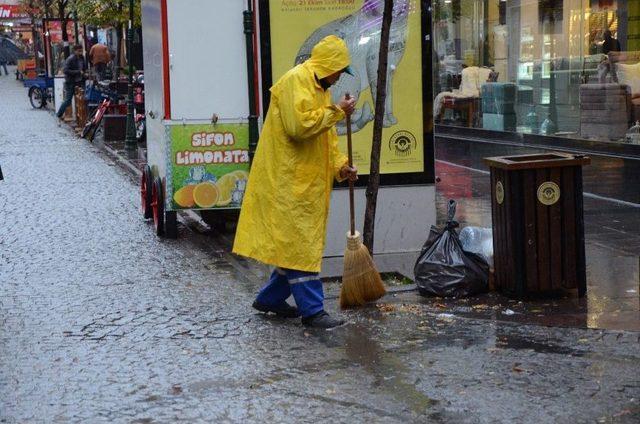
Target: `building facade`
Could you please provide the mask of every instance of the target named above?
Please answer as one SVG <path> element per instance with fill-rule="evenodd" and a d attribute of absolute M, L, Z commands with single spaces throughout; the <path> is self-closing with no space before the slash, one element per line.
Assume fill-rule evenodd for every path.
<path fill-rule="evenodd" d="M 528 141 L 535 144 L 536 140 L 555 140 L 556 144 L 595 146 L 601 149 L 624 149 L 627 154 L 640 154 L 640 142 L 633 124 L 640 119 L 640 0 L 433 0 L 434 90 L 434 116 L 439 134 L 465 134 L 471 128 L 504 133 L 504 137 Z"/>

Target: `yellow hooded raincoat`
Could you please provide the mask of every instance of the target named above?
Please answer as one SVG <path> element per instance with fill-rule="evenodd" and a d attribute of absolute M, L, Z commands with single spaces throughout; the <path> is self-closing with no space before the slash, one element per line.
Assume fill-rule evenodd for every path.
<path fill-rule="evenodd" d="M 345 118 L 344 111 L 332 104 L 330 90 L 324 90 L 315 78 L 321 79 L 347 67 L 350 61 L 348 50 L 343 40 L 335 36 L 327 36 L 313 48 L 311 58 L 289 71 L 271 88 L 271 100 L 252 166 L 234 242 L 233 252 L 278 267 L 310 272 L 320 272 L 330 198 L 334 178 L 339 179 L 339 172 L 348 160 L 337 148 L 338 141 L 335 124 Z"/>

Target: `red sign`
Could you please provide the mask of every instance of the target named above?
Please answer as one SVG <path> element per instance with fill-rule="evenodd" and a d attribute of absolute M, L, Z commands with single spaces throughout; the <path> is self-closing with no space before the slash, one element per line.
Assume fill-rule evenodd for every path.
<path fill-rule="evenodd" d="M 4 19 L 21 18 L 28 17 L 28 15 L 21 10 L 21 6 L 17 5 L 8 5 L 0 4 L 0 19 Z"/>
<path fill-rule="evenodd" d="M 62 26 L 61 22 L 57 21 L 52 21 L 47 23 L 48 34 L 51 42 L 55 43 L 62 42 Z M 72 21 L 67 21 L 67 29 L 68 41 L 71 43 L 75 42 L 74 37 L 74 27 Z"/>

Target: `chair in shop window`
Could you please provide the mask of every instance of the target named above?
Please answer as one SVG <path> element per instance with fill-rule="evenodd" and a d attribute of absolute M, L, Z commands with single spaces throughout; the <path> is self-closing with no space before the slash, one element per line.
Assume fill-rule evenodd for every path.
<path fill-rule="evenodd" d="M 480 110 L 480 94 L 481 86 L 486 82 L 497 79 L 497 74 L 491 68 L 473 66 L 462 69 L 460 89 L 439 93 L 434 100 L 435 115 L 440 123 L 442 121 L 446 110 L 448 109 L 461 112 L 466 117 L 466 125 L 472 128 Z"/>

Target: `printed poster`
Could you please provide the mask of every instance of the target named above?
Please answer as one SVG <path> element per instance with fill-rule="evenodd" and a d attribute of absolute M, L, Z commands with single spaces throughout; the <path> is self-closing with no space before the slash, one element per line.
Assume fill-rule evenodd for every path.
<path fill-rule="evenodd" d="M 169 160 L 170 170 L 167 178 L 171 183 L 168 190 L 172 210 L 187 209 L 206 209 L 237 208 L 241 205 L 249 173 L 249 132 L 247 124 L 180 124 L 170 126 L 168 130 L 170 138 Z"/>
<path fill-rule="evenodd" d="M 374 99 L 376 86 L 381 24 L 384 0 L 269 0 L 270 18 L 272 69 L 274 83 L 289 69 L 308 58 L 314 45 L 321 39 L 332 34 L 343 38 L 349 47 L 354 75 L 343 74 L 339 81 L 331 88 L 334 103 L 347 92 L 358 97 L 357 107 L 352 117 L 354 161 L 361 174 L 369 174 L 375 103 Z M 388 66 L 388 84 L 381 152 L 381 174 L 424 172 L 421 41 L 421 23 L 420 2 L 415 0 L 396 0 L 390 38 Z M 346 153 L 345 122 L 340 122 L 337 127 L 340 138 L 340 149 Z"/>

